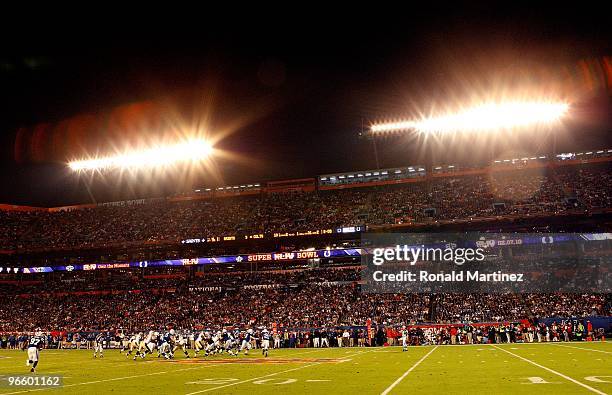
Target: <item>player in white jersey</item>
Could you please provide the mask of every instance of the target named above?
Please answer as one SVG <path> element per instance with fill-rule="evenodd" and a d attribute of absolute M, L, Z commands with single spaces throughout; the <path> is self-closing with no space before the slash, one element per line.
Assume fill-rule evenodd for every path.
<path fill-rule="evenodd" d="M 268 328 L 264 328 L 261 333 L 261 342 L 262 354 L 266 357 L 268 357 L 268 352 L 270 345 L 270 341 L 271 335 L 267 329 Z"/>
<path fill-rule="evenodd" d="M 104 345 L 105 338 L 104 334 L 101 332 L 96 335 L 94 342 L 94 352 L 93 356 L 95 359 L 99 355 L 100 358 L 103 358 L 103 343 Z"/>
<path fill-rule="evenodd" d="M 152 354 L 155 350 L 156 346 L 156 341 L 157 337 L 154 331 L 150 330 L 144 340 L 145 348 L 144 352 Z"/>
<path fill-rule="evenodd" d="M 178 349 L 180 348 L 183 352 L 186 358 L 190 358 L 189 354 L 188 354 L 186 346 L 187 346 L 188 336 L 182 332 L 181 331 L 178 335 L 178 339 L 175 341 L 174 346 L 172 351 L 173 353 Z"/>
<path fill-rule="evenodd" d="M 408 335 L 409 335 L 408 331 L 404 325 L 402 328 L 401 334 L 402 344 L 402 351 L 407 351 L 408 343 Z"/>
<path fill-rule="evenodd" d="M 128 346 L 126 350 L 126 358 L 128 358 L 137 348 L 137 342 L 136 337 L 137 339 L 137 334 L 133 334 L 129 336 L 128 342 Z"/>
<path fill-rule="evenodd" d="M 423 331 L 424 335 L 425 343 L 424 345 L 434 344 L 435 336 L 431 328 L 427 328 Z"/>
<path fill-rule="evenodd" d="M 188 336 L 188 343 L 190 348 L 193 349 L 195 348 L 195 334 L 193 331 L 189 331 Z"/>
<path fill-rule="evenodd" d="M 129 345 L 129 338 L 123 331 L 119 333 L 119 336 L 121 347 L 119 351 L 121 353 L 122 353 L 128 349 Z"/>
<path fill-rule="evenodd" d="M 144 333 L 140 332 L 134 336 L 130 344 L 130 349 L 126 356 L 127 358 L 131 355 L 134 350 L 135 353 L 133 359 L 134 361 L 138 357 L 144 358 L 144 347 L 145 349 L 144 342 L 143 334 Z"/>
<path fill-rule="evenodd" d="M 205 336 L 203 331 L 200 331 L 197 335 L 194 344 L 194 358 L 197 357 L 198 353 L 205 347 L 205 342 L 204 338 Z"/>
<path fill-rule="evenodd" d="M 138 349 L 137 356 L 139 356 L 143 359 L 146 355 L 147 347 L 147 342 L 146 344 L 147 339 L 145 335 L 141 332 L 139 333 L 140 337 L 140 340 L 138 344 Z"/>
<path fill-rule="evenodd" d="M 215 344 L 215 352 L 217 353 L 221 353 L 223 352 L 224 344 L 222 331 L 218 330 L 216 334 L 216 338 L 214 342 Z"/>
<path fill-rule="evenodd" d="M 217 353 L 219 350 L 220 346 L 221 332 L 219 331 L 217 332 L 212 334 L 207 340 L 208 344 L 207 344 L 205 352 L 205 356 L 209 356 L 210 354 Z"/>

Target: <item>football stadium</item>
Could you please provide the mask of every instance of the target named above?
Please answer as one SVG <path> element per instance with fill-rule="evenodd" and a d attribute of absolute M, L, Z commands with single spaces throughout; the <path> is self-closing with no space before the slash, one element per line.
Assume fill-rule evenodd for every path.
<path fill-rule="evenodd" d="M 0 160 L 0 391 L 0 395 L 35 393 L 80 394 L 240 394 L 245 393 L 330 394 L 473 393 L 612 394 L 612 58 L 595 16 L 586 22 L 571 14 L 563 17 L 454 11 L 388 29 L 347 32 L 280 33 L 255 30 L 239 38 L 199 32 L 188 40 L 112 40 L 98 48 L 38 51 L 24 42 L 14 55 L 0 56 L 3 115 Z"/>

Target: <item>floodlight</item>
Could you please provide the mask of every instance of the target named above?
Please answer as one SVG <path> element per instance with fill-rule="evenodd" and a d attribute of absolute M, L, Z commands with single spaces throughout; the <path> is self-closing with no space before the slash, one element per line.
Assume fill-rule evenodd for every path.
<path fill-rule="evenodd" d="M 213 150 L 211 144 L 204 140 L 198 139 L 193 139 L 186 142 L 174 145 L 162 146 L 158 146 L 153 148 L 137 151 L 128 151 L 118 155 L 106 157 L 74 161 L 68 164 L 71 170 L 78 171 L 113 169 L 117 168 L 124 169 L 136 169 L 162 167 L 181 162 L 195 162 L 200 161 L 210 156 Z"/>
<path fill-rule="evenodd" d="M 378 123 L 371 125 L 370 129 L 372 133 L 415 131 L 423 133 L 440 133 L 470 131 L 480 132 L 505 130 L 552 123 L 560 120 L 568 111 L 570 106 L 566 103 L 558 102 L 513 101 L 500 103 L 485 103 L 459 112 L 413 120 L 406 120 L 395 122 Z"/>

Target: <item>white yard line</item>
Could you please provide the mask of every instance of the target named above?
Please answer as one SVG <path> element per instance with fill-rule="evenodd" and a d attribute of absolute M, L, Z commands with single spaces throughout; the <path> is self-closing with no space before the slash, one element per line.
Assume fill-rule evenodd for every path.
<path fill-rule="evenodd" d="M 231 383 L 215 387 L 189 393 L 185 395 L 191 395 L 213 391 L 219 389 L 237 385 L 254 381 L 294 371 L 302 369 L 313 366 L 319 365 L 323 362 L 319 362 L 307 365 L 306 365 L 266 375 Z M 370 351 L 363 351 L 359 352 L 347 355 L 347 356 L 351 356 L 358 355 L 369 352 Z"/>
<path fill-rule="evenodd" d="M 580 350 L 597 352 L 609 354 L 612 354 L 612 352 L 600 350 L 592 349 L 588 348 L 584 348 L 575 346 L 571 346 L 563 344 L 554 343 L 554 345 L 558 346 L 563 347 L 571 348 Z"/>
<path fill-rule="evenodd" d="M 397 385 L 413 370 L 422 362 L 432 353 L 439 347 L 437 346 L 436 346 L 426 354 L 405 372 L 394 382 L 381 393 L 381 395 L 386 395 Z"/>
<path fill-rule="evenodd" d="M 515 357 L 547 371 L 565 379 L 578 385 L 592 392 L 596 393 L 600 395 L 607 395 L 607 394 L 592 387 L 579 381 L 574 379 L 559 372 L 539 364 L 533 361 L 516 354 L 504 349 L 494 345 L 492 347 L 512 355 Z"/>

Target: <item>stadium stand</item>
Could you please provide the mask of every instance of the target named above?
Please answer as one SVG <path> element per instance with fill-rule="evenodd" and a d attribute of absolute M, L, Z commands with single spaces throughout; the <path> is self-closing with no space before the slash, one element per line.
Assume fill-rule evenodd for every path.
<path fill-rule="evenodd" d="M 358 225 L 384 226 L 505 216 L 555 215 L 573 211 L 588 212 L 612 209 L 612 188 L 608 162 L 598 166 L 565 166 L 557 170 L 544 168 L 526 169 L 470 175 L 450 175 L 407 184 L 332 190 L 317 190 L 310 192 L 260 193 L 255 195 L 181 201 L 155 200 L 129 205 L 102 205 L 92 208 L 56 211 L 0 211 L 0 251 L 64 248 L 87 248 L 124 243 L 178 242 L 183 239 L 242 233 L 258 233 L 265 234 Z"/>
<path fill-rule="evenodd" d="M 14 334 L 39 328 L 46 331 L 79 332 L 116 329 L 139 331 L 168 324 L 178 328 L 272 325 L 294 330 L 295 342 L 306 341 L 316 328 L 354 327 L 360 337 L 367 322 L 394 330 L 404 324 L 439 324 L 536 321 L 549 317 L 569 318 L 612 315 L 611 294 L 578 294 L 371 294 L 360 292 L 359 266 L 315 267 L 304 264 L 293 264 L 283 269 L 265 267 L 233 270 L 212 265 L 203 272 L 182 268 L 154 268 L 24 275 L 0 274 L 0 332 Z M 185 239 L 239 233 L 260 234 L 363 225 L 381 228 L 444 221 L 460 221 L 491 217 L 521 218 L 536 215 L 549 217 L 568 212 L 588 213 L 607 212 L 612 208 L 612 185 L 608 162 L 600 163 L 533 167 L 510 164 L 501 166 L 502 171 L 456 170 L 390 180 L 403 183 L 375 185 L 369 180 L 350 185 L 343 181 L 338 189 L 312 189 L 312 184 L 280 193 L 267 193 L 263 187 L 247 195 L 183 196 L 179 199 L 158 199 L 64 210 L 0 210 L 0 257 L 7 261 L 29 251 L 61 249 L 72 249 L 71 262 L 80 260 L 80 250 L 117 245 L 154 245 L 159 242 L 178 244 Z M 450 342 L 450 330 L 448 326 L 435 333 Z M 181 257 L 179 252 L 164 251 L 164 258 Z M 217 253 L 228 253 L 228 247 L 218 246 Z"/>

